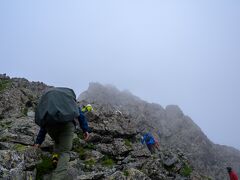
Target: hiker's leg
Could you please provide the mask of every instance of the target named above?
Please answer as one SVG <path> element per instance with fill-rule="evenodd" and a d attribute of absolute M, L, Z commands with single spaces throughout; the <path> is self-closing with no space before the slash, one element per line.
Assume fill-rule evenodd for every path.
<path fill-rule="evenodd" d="M 155 142 L 154 147 L 155 152 L 159 150 L 159 147 L 158 149 L 159 145 L 158 142 Z"/>
<path fill-rule="evenodd" d="M 158 150 L 156 144 L 154 144 L 153 147 L 153 151 L 155 154 Z"/>
<path fill-rule="evenodd" d="M 152 153 L 152 148 L 151 144 L 147 144 L 148 150 L 149 148 L 150 153 Z"/>
<path fill-rule="evenodd" d="M 60 130 L 58 139 L 59 141 L 59 142 L 56 147 L 58 151 L 59 155 L 59 158 L 56 169 L 53 172 L 52 176 L 52 180 L 57 180 L 66 179 L 67 174 L 67 170 L 68 164 L 70 157 L 69 151 L 71 150 L 72 146 L 73 137 L 75 128 L 73 123 L 71 122 L 66 124 L 65 124 L 58 130 Z"/>
<path fill-rule="evenodd" d="M 46 128 L 49 135 L 52 139 L 53 141 L 54 139 L 54 147 L 53 152 L 56 153 L 60 150 L 58 150 L 59 138 L 59 127 L 61 126 L 57 125 L 50 125 L 52 126 L 47 126 Z"/>
<path fill-rule="evenodd" d="M 159 152 L 160 150 L 160 145 L 158 141 L 156 144 L 156 148 Z"/>
<path fill-rule="evenodd" d="M 156 152 L 155 149 L 155 144 L 151 144 L 150 147 L 151 151 L 150 149 L 152 155 L 153 154 Z"/>
<path fill-rule="evenodd" d="M 56 168 L 59 156 L 59 135 L 60 131 L 59 130 L 61 129 L 61 125 L 57 125 L 57 124 L 53 126 L 53 125 L 47 127 L 48 135 L 49 133 L 50 137 L 54 140 L 54 146 L 52 158 L 52 162 L 55 169 Z"/>

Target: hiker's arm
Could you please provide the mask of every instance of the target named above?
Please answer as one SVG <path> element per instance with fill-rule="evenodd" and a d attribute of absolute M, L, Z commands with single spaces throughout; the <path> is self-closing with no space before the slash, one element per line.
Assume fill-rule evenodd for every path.
<path fill-rule="evenodd" d="M 47 135 L 47 130 L 44 128 L 40 128 L 39 132 L 37 136 L 36 141 L 34 146 L 37 147 L 38 147 L 42 144 L 45 139 L 46 133 Z"/>
<path fill-rule="evenodd" d="M 78 118 L 80 126 L 84 133 L 87 132 L 89 132 L 88 124 L 87 120 L 85 116 L 82 112 L 80 112 L 80 116 Z"/>
<path fill-rule="evenodd" d="M 84 140 L 87 141 L 88 140 L 90 135 L 88 134 L 90 133 L 86 132 L 82 135 L 84 136 Z"/>
<path fill-rule="evenodd" d="M 80 116 L 78 118 L 80 126 L 83 131 L 84 135 L 83 133 L 84 137 L 84 140 L 87 141 L 89 137 L 89 131 L 88 124 L 87 120 L 85 116 L 82 112 L 80 112 Z"/>

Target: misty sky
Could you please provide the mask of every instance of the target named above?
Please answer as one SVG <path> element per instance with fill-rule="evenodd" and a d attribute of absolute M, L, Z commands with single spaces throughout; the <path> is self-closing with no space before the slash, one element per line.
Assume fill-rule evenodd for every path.
<path fill-rule="evenodd" d="M 31 81 L 41 81 L 53 86 L 66 86 L 74 89 L 77 95 L 88 88 L 88 82 L 99 82 L 105 84 L 113 84 L 121 90 L 127 89 L 144 100 L 158 103 L 164 107 L 169 104 L 178 104 L 185 114 L 190 116 L 194 121 L 213 142 L 233 146 L 240 149 L 240 80 L 240 0 L 203 0 L 199 1 L 189 0 L 115 0 L 37 1 L 0 0 L 0 73 L 5 73 L 11 77 L 24 77 Z"/>

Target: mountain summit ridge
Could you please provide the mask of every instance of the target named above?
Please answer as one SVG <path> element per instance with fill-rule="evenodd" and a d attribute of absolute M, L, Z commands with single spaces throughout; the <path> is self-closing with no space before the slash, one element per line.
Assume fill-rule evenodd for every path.
<path fill-rule="evenodd" d="M 149 103 L 135 96 L 130 93 L 126 95 L 115 87 L 111 89 L 109 88 L 104 88 L 105 86 L 98 83 L 90 83 L 89 88 L 79 96 L 78 100 L 84 100 L 92 103 L 97 102 L 103 105 L 107 102 L 112 106 L 117 108 L 122 112 L 134 117 L 135 120 L 139 129 L 143 129 L 154 132 L 160 130 L 161 134 L 161 143 L 168 147 L 174 147 L 179 148 L 186 153 L 191 162 L 193 163 L 195 168 L 201 172 L 213 177 L 219 177 L 219 179 L 224 178 L 226 173 L 224 169 L 228 166 L 232 166 L 240 175 L 240 151 L 235 148 L 223 145 L 215 144 L 203 133 L 201 129 L 189 116 L 185 115 L 178 105 L 167 105 L 164 109 L 161 105 L 154 103 Z M 101 95 L 98 90 L 98 89 L 101 89 Z M 112 99 L 109 101 L 106 99 Z"/>
<path fill-rule="evenodd" d="M 214 144 L 207 137 L 193 121 L 190 117 L 186 116 L 177 105 L 169 105 L 164 108 L 160 105 L 155 103 L 149 103 L 142 100 L 128 91 L 120 91 L 115 87 L 111 85 L 105 86 L 98 83 L 90 83 L 89 88 L 80 95 L 78 99 L 80 104 L 92 103 L 94 109 L 93 113 L 88 114 L 89 125 L 92 130 L 90 142 L 86 143 L 81 138 L 81 133 L 76 133 L 75 136 L 68 173 L 74 179 L 164 179 L 193 180 L 212 179 L 223 180 L 227 179 L 227 175 L 225 167 L 230 165 L 239 172 L 240 152 L 236 149 Z M 48 135 L 40 151 L 31 147 L 35 138 L 39 128 L 34 122 L 34 110 L 41 94 L 50 87 L 40 82 L 30 82 L 23 78 L 11 78 L 5 75 L 0 75 L 0 169 L 0 178 L 7 179 L 13 179 L 16 177 L 23 179 L 47 178 L 49 171 L 43 169 L 39 169 L 46 159 L 51 156 L 52 142 Z M 140 143 L 141 132 L 150 131 L 154 133 L 160 132 L 160 151 L 153 156 L 149 152 L 146 147 Z"/>

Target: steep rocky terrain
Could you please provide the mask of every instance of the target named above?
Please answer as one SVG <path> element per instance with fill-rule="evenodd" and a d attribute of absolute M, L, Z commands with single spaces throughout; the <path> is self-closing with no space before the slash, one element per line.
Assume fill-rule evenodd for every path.
<path fill-rule="evenodd" d="M 177 179 L 181 180 L 194 179 L 208 179 L 195 171 L 192 164 L 190 164 L 188 159 L 180 149 L 174 148 L 165 148 L 163 145 L 160 150 L 155 154 L 151 155 L 145 145 L 140 144 L 140 136 L 135 117 L 128 114 L 123 114 L 111 105 L 107 106 L 95 103 L 93 103 L 94 112 L 87 114 L 92 132 L 88 142 L 82 141 L 82 131 L 76 131 L 68 171 L 70 179 L 77 179 L 81 180 L 92 179 L 117 179 L 121 180 L 134 179 Z M 0 175 L 0 179 L 49 179 L 51 172 L 53 168 L 50 160 L 53 143 L 48 135 L 40 150 L 32 146 L 38 132 L 39 128 L 34 122 L 34 109 L 41 94 L 49 87 L 43 83 L 37 82 L 30 82 L 25 79 L 17 78 L 10 78 L 5 75 L 0 75 Z M 88 103 L 82 100 L 80 103 Z"/>
<path fill-rule="evenodd" d="M 23 78 L 12 78 L 11 80 L 9 76 L 3 75 L 0 74 L 0 119 L 11 117 L 20 117 L 25 114 L 26 116 L 27 111 L 34 108 L 36 105 L 38 99 L 41 94 L 48 86 L 42 83 L 38 82 L 30 82 L 27 80 Z"/>
<path fill-rule="evenodd" d="M 217 179 L 222 180 L 227 179 L 225 168 L 226 165 L 231 165 L 236 169 L 239 165 L 239 152 L 233 148 L 213 144 L 202 132 L 200 128 L 176 106 L 172 105 L 164 108 L 157 104 L 151 104 L 141 100 L 127 91 L 121 92 L 112 86 L 103 86 L 93 82 L 86 91 L 79 96 L 80 104 L 92 103 L 94 108 L 92 113 L 87 114 L 92 132 L 88 142 L 83 141 L 81 131 L 76 131 L 68 171 L 70 179 L 117 179 L 121 180 L 130 179 L 177 179 L 181 180 L 194 179 L 192 180 Z M 25 79 L 19 78 L 10 78 L 5 75 L 0 75 L 0 179 L 48 179 L 53 168 L 50 160 L 53 144 L 50 137 L 47 137 L 44 143 L 40 149 L 33 148 L 32 145 L 40 127 L 34 124 L 34 109 L 41 94 L 49 87 L 43 83 L 37 82 L 30 82 Z M 145 145 L 140 144 L 140 132 L 147 131 L 155 132 L 156 139 L 160 137 L 160 149 L 156 154 L 151 155 Z M 160 129 L 160 134 L 156 135 Z"/>
<path fill-rule="evenodd" d="M 95 103 L 105 107 L 113 107 L 117 111 L 121 111 L 121 113 L 131 117 L 137 125 L 138 131 L 150 131 L 159 134 L 160 130 L 161 145 L 165 147 L 179 149 L 184 152 L 196 170 L 214 179 L 218 179 L 220 180 L 227 179 L 226 166 L 232 166 L 240 175 L 240 152 L 233 148 L 212 143 L 196 124 L 192 120 L 191 118 L 185 115 L 177 105 L 170 105 L 164 108 L 157 104 L 146 102 L 126 91 L 121 92 L 114 87 L 108 85 L 106 86 L 96 83 L 90 83 L 88 90 L 82 93 L 78 100 L 84 100 L 90 103 Z"/>

